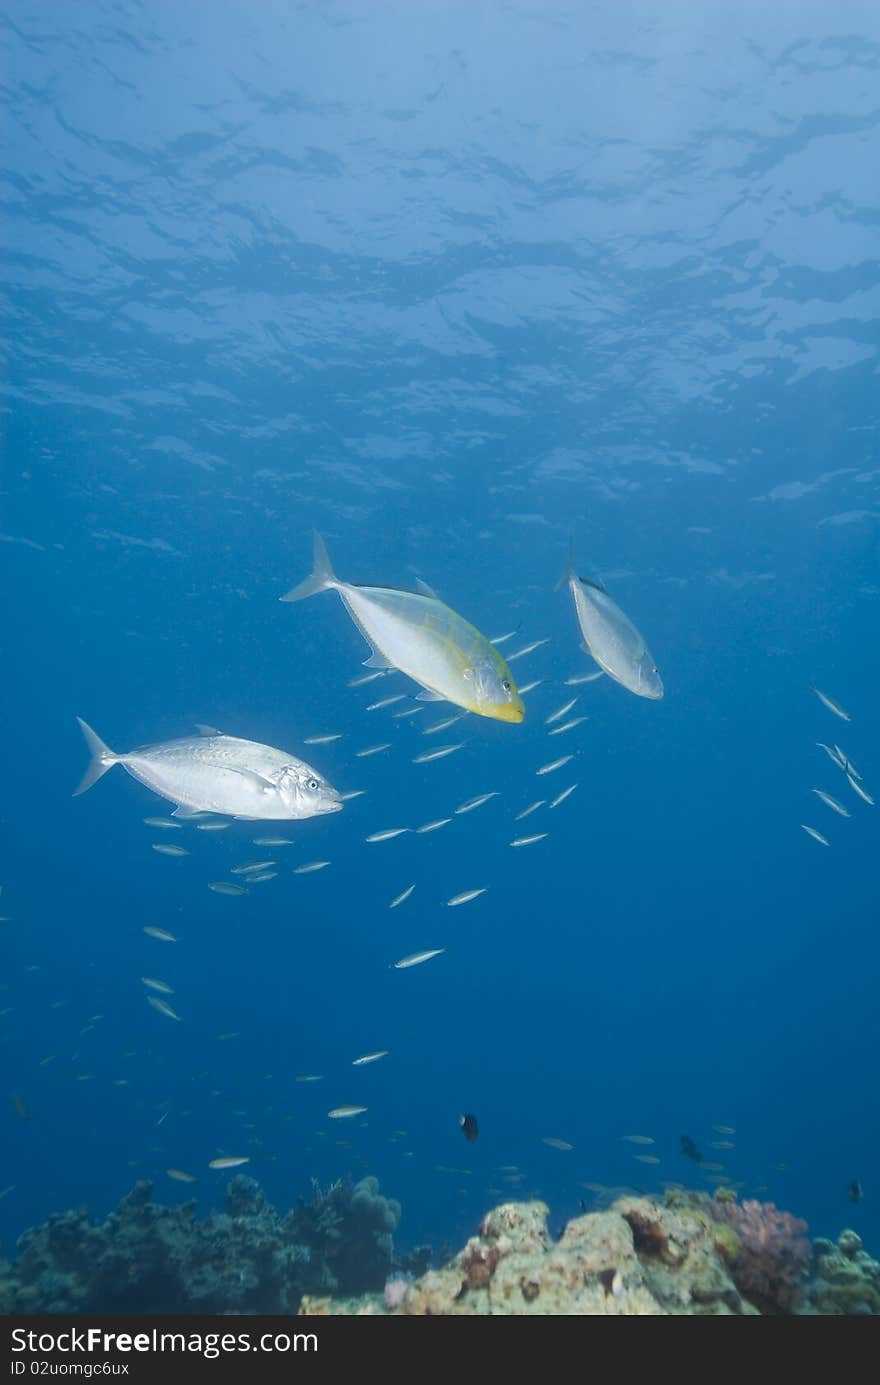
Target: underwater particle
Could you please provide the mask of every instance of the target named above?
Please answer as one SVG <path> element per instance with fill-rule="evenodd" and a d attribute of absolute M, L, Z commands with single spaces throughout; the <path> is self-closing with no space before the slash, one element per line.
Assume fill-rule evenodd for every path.
<path fill-rule="evenodd" d="M 510 639 L 517 633 L 516 629 L 512 630 L 499 637 L 493 637 L 490 641 L 493 645 L 498 646 L 506 642 Z"/>
<path fill-rule="evenodd" d="M 579 695 L 575 695 L 561 707 L 550 714 L 545 718 L 545 725 L 551 725 L 562 719 L 577 703 Z"/>
<path fill-rule="evenodd" d="M 412 884 L 395 897 L 388 905 L 389 909 L 393 909 L 397 907 L 410 897 L 416 888 L 415 884 Z"/>
<path fill-rule="evenodd" d="M 339 1119 L 350 1118 L 363 1113 L 367 1111 L 368 1107 L 356 1105 L 345 1105 L 331 1109 L 327 1114 L 330 1119 Z"/>
<path fill-rule="evenodd" d="M 323 1080 L 323 1075 L 313 1074 L 300 1074 L 295 1076 L 295 1081 L 299 1083 L 310 1083 Z"/>
<path fill-rule="evenodd" d="M 406 956 L 393 964 L 395 969 L 407 969 L 414 966 L 419 965 L 443 953 L 446 949 L 442 949 L 428 950 L 414 953 Z"/>
<path fill-rule="evenodd" d="M 248 893 L 247 889 L 243 886 L 233 882 L 221 881 L 208 882 L 208 889 L 215 893 L 231 897 L 244 895 Z"/>
<path fill-rule="evenodd" d="M 278 877 L 278 871 L 269 870 L 267 871 L 253 872 L 246 877 L 249 884 L 260 883 L 264 883 Z"/>
<path fill-rule="evenodd" d="M 639 1145 L 653 1145 L 656 1140 L 652 1137 L 636 1134 L 634 1135 L 625 1135 L 621 1137 L 622 1140 Z"/>
<path fill-rule="evenodd" d="M 195 826 L 197 831 L 210 832 L 225 830 L 230 827 L 231 823 L 227 821 L 225 822 L 220 821 L 216 822 L 207 822 L 197 823 Z"/>
<path fill-rule="evenodd" d="M 253 840 L 253 844 L 260 846 L 271 847 L 279 847 L 293 844 L 292 840 L 284 837 L 262 837 Z"/>
<path fill-rule="evenodd" d="M 819 832 L 810 826 L 805 824 L 799 824 L 808 835 L 821 844 L 825 845 L 826 847 L 830 845 L 829 841 Z"/>
<path fill-rule="evenodd" d="M 250 1162 L 250 1156 L 222 1156 L 211 1160 L 208 1165 L 209 1169 L 222 1170 L 237 1167 Z"/>
<path fill-rule="evenodd" d="M 393 670 L 382 669 L 377 671 L 361 675 L 349 681 L 347 687 L 352 688 L 364 686 L 377 679 L 385 676 Z"/>
<path fill-rule="evenodd" d="M 614 601 L 601 583 L 578 577 L 573 570 L 571 549 L 569 549 L 566 565 L 556 587 L 567 586 L 573 602 L 577 622 L 585 649 L 608 676 L 635 695 L 654 700 L 662 699 L 664 690 L 657 666 L 639 630 Z"/>
<path fill-rule="evenodd" d="M 508 656 L 508 663 L 525 656 L 533 652 L 550 641 L 548 637 L 531 642 L 514 653 Z"/>
<path fill-rule="evenodd" d="M 379 1050 L 362 1055 L 351 1061 L 352 1065 L 359 1066 L 370 1064 L 379 1060 L 389 1054 L 389 1050 Z"/>
<path fill-rule="evenodd" d="M 861 1183 L 857 1180 L 853 1180 L 848 1187 L 848 1199 L 854 1203 L 858 1203 L 862 1200 L 863 1192 Z"/>
<path fill-rule="evenodd" d="M 851 717 L 835 699 L 813 686 L 812 690 L 826 708 L 839 718 L 847 721 L 851 721 Z"/>
<path fill-rule="evenodd" d="M 464 714 L 460 713 L 437 722 L 428 727 L 424 728 L 421 734 L 426 735 L 433 735 L 447 729 L 462 719 Z"/>
<path fill-rule="evenodd" d="M 589 719 L 587 716 L 579 716 L 568 721 L 548 732 L 549 737 L 565 733 L 581 724 Z"/>
<path fill-rule="evenodd" d="M 188 1183 L 193 1183 L 197 1181 L 195 1176 L 182 1170 L 174 1168 L 170 1168 L 165 1170 L 167 1176 L 173 1180 Z"/>
<path fill-rule="evenodd" d="M 258 873 L 276 866 L 278 863 L 273 860 L 260 860 L 255 862 L 244 863 L 231 868 L 230 873 L 234 875 L 247 876 L 254 872 Z"/>
<path fill-rule="evenodd" d="M 394 667 L 415 680 L 423 689 L 417 700 L 447 700 L 481 715 L 508 722 L 521 722 L 525 713 L 504 660 L 481 632 L 446 605 L 421 581 L 417 593 L 372 586 L 358 586 L 338 580 L 321 536 L 314 533 L 313 573 L 284 596 L 283 601 L 300 601 L 325 590 L 336 590 L 357 627 L 373 648 L 366 664 L 371 667 Z"/>
<path fill-rule="evenodd" d="M 658 1156 L 650 1154 L 637 1154 L 633 1156 L 639 1162 L 650 1165 L 658 1165 L 661 1161 Z"/>
<path fill-rule="evenodd" d="M 604 676 L 604 670 L 601 669 L 584 674 L 574 675 L 569 677 L 564 680 L 564 684 L 568 686 L 576 686 L 593 682 Z"/>
<path fill-rule="evenodd" d="M 141 978 L 142 983 L 150 989 L 166 994 L 173 994 L 173 988 L 163 981 L 155 978 L 145 976 Z"/>
<path fill-rule="evenodd" d="M 554 798 L 549 804 L 549 808 L 554 808 L 558 806 L 568 798 L 577 788 L 578 784 L 576 783 L 571 785 Z"/>
<path fill-rule="evenodd" d="M 497 791 L 491 791 L 471 798 L 459 805 L 453 812 L 457 815 L 465 814 L 481 806 L 497 795 Z"/>
<path fill-rule="evenodd" d="M 368 843 L 377 843 L 392 839 L 412 830 L 403 826 L 398 828 L 386 829 L 369 835 L 364 839 Z"/>
<path fill-rule="evenodd" d="M 147 1003 L 151 1005 L 157 1012 L 166 1017 L 179 1022 L 181 1018 L 168 1003 L 160 999 L 157 996 L 149 995 L 146 997 Z"/>
<path fill-rule="evenodd" d="M 459 750 L 463 747 L 464 743 L 458 743 L 453 745 L 441 747 L 431 751 L 423 753 L 413 758 L 412 763 L 417 764 L 429 763 L 446 757 Z"/>
<path fill-rule="evenodd" d="M 846 766 L 846 760 L 841 754 L 836 746 L 831 747 L 824 743 L 820 742 L 815 742 L 817 746 L 823 749 L 835 765 L 837 767 L 845 770 Z"/>
<path fill-rule="evenodd" d="M 574 755 L 570 754 L 559 758 L 539 768 L 536 772 L 537 775 L 541 776 L 555 771 L 571 761 Z"/>
<path fill-rule="evenodd" d="M 574 1149 L 574 1145 L 567 1141 L 554 1137 L 542 1137 L 542 1142 L 554 1149 L 566 1152 L 570 1152 Z"/>
<path fill-rule="evenodd" d="M 459 1124 L 465 1139 L 471 1143 L 475 1142 L 478 1137 L 478 1123 L 476 1115 L 472 1113 L 460 1115 Z"/>
<path fill-rule="evenodd" d="M 847 773 L 847 780 L 852 788 L 860 798 L 868 804 L 874 806 L 876 801 L 873 798 L 851 774 Z"/>
<path fill-rule="evenodd" d="M 325 733 L 305 738 L 303 744 L 316 745 L 327 744 L 335 741 L 341 738 L 343 733 Z"/>
<path fill-rule="evenodd" d="M 703 1157 L 700 1151 L 691 1137 L 683 1134 L 680 1138 L 680 1152 L 685 1156 L 697 1163 L 702 1163 Z"/>
<path fill-rule="evenodd" d="M 455 907 L 471 901 L 486 892 L 489 887 L 481 887 L 479 888 L 464 891 L 452 897 L 447 903 L 447 907 Z"/>
<path fill-rule="evenodd" d="M 367 711 L 378 710 L 397 703 L 407 697 L 406 693 L 400 693 L 395 695 L 391 695 L 371 704 L 366 707 Z"/>
<path fill-rule="evenodd" d="M 510 841 L 509 845 L 512 847 L 520 847 L 535 843 L 545 838 L 550 834 L 544 833 L 534 834 L 517 838 Z"/>
<path fill-rule="evenodd" d="M 817 788 L 810 790 L 827 806 L 840 815 L 846 817 L 850 816 L 849 810 L 831 795 Z"/>
<path fill-rule="evenodd" d="M 355 752 L 355 758 L 365 758 L 382 752 L 390 748 L 391 743 L 382 743 L 365 748 Z"/>
<path fill-rule="evenodd" d="M 320 860 L 306 863 L 293 869 L 293 874 L 307 874 L 316 872 L 332 864 L 327 860 Z"/>
<path fill-rule="evenodd" d="M 163 830 L 182 830 L 182 824 L 167 818 L 155 817 L 146 817 L 142 820 L 146 825 Z"/>
<path fill-rule="evenodd" d="M 154 926 L 146 926 L 141 930 L 149 936 L 161 940 L 171 942 L 176 942 L 177 940 L 175 936 L 169 932 L 161 928 Z"/>
<path fill-rule="evenodd" d="M 157 853 L 176 858 L 184 857 L 190 854 L 187 849 L 177 845 L 161 843 L 152 843 L 151 847 Z"/>
<path fill-rule="evenodd" d="M 436 830 L 452 821 L 452 818 L 447 817 L 442 819 L 432 821 L 416 829 L 416 834 L 424 834 Z"/>
<path fill-rule="evenodd" d="M 542 806 L 547 801 L 543 799 L 535 801 L 526 807 L 525 809 L 515 816 L 514 821 L 518 821 L 523 819 L 528 816 Z"/>

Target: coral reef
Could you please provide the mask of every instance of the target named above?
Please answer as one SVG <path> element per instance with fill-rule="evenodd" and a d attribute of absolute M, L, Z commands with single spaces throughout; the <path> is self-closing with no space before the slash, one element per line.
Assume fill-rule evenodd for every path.
<path fill-rule="evenodd" d="M 779 1209 L 773 1203 L 748 1200 L 741 1203 L 724 1198 L 714 1198 L 710 1204 L 713 1217 L 736 1233 L 738 1245 L 731 1248 L 730 1261 L 732 1277 L 740 1292 L 765 1315 L 785 1315 L 795 1313 L 803 1301 L 806 1274 L 811 1258 L 810 1244 L 806 1237 L 807 1223 Z"/>
<path fill-rule="evenodd" d="M 716 1244 L 716 1229 L 710 1217 L 687 1208 L 667 1207 L 646 1197 L 619 1198 L 610 1210 L 586 1214 L 568 1223 L 560 1239 L 553 1243 L 546 1226 L 548 1208 L 541 1202 L 503 1204 L 485 1216 L 478 1233 L 444 1268 L 428 1271 L 408 1287 L 392 1309 L 380 1298 L 341 1302 L 326 1296 L 305 1296 L 301 1310 L 304 1315 L 351 1314 L 444 1315 L 755 1315 L 758 1310 L 740 1296 Z"/>
<path fill-rule="evenodd" d="M 19 1258 L 12 1264 L 0 1264 L 0 1314 L 113 1312 L 120 1313 L 296 1313 L 302 1293 L 355 1294 L 382 1289 L 392 1266 L 392 1236 L 400 1217 L 399 1203 L 381 1196 L 376 1178 L 337 1183 L 324 1192 L 315 1185 L 313 1199 L 280 1216 L 266 1200 L 254 1179 L 238 1176 L 227 1185 L 225 1210 L 197 1220 L 193 1202 L 170 1209 L 151 1201 L 152 1184 L 141 1181 L 100 1226 L 92 1225 L 85 1210 L 64 1212 L 19 1239 Z"/>
<path fill-rule="evenodd" d="M 814 1313 L 834 1315 L 880 1315 L 880 1264 L 863 1249 L 861 1238 L 852 1230 L 844 1230 L 838 1238 L 837 1244 L 825 1239 L 818 1239 L 813 1243 L 814 1261 L 813 1275 L 809 1290 L 810 1307 Z"/>

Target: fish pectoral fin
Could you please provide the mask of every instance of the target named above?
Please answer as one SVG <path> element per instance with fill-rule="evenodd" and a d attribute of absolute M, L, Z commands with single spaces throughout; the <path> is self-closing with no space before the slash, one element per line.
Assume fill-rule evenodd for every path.
<path fill-rule="evenodd" d="M 440 600 L 438 595 L 423 579 L 416 579 L 416 586 L 419 594 L 435 600 Z"/>
<path fill-rule="evenodd" d="M 445 696 L 430 689 L 425 689 L 416 696 L 415 700 L 426 702 L 444 701 L 448 700 Z"/>
<path fill-rule="evenodd" d="M 377 669 L 385 669 L 394 668 L 395 666 L 380 650 L 374 649 L 370 656 L 362 662 L 365 667 Z"/>
<path fill-rule="evenodd" d="M 226 734 L 217 728 L 211 725 L 203 723 L 196 723 L 196 729 L 199 735 L 208 737 L 219 736 Z"/>
<path fill-rule="evenodd" d="M 196 809 L 184 804 L 178 804 L 171 814 L 174 818 L 185 819 L 198 815 L 202 810 Z"/>

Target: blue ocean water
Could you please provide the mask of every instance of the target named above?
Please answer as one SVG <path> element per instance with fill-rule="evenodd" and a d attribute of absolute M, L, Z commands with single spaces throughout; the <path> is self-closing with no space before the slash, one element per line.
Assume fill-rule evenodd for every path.
<path fill-rule="evenodd" d="M 339 1177 L 374 1173 L 404 1207 L 397 1243 L 458 1246 L 485 1210 L 510 1196 L 545 1198 L 558 1225 L 602 1187 L 714 1186 L 678 1149 L 686 1133 L 738 1188 L 804 1216 L 817 1236 L 851 1226 L 880 1247 L 877 817 L 815 743 L 839 741 L 873 793 L 879 787 L 877 370 L 880 21 L 871 3 L 768 5 L 444 3 L 33 3 L 3 11 L 5 330 L 2 480 L 3 706 L 0 1240 L 7 1255 L 24 1228 L 83 1202 L 101 1217 L 142 1177 L 163 1201 L 221 1205 L 225 1176 L 206 1167 L 221 1153 L 240 1154 L 279 1207 Z M 368 650 L 335 594 L 288 606 L 277 599 L 310 571 L 312 527 L 322 530 L 341 578 L 384 586 L 426 581 L 506 651 L 547 641 L 511 666 L 520 685 L 537 679 L 522 727 L 472 716 L 431 737 L 446 705 L 368 704 L 417 687 L 398 673 L 352 688 Z M 77 714 L 119 751 L 189 733 L 197 721 L 301 754 L 352 798 L 341 813 L 300 823 L 158 833 L 142 821 L 171 807 L 116 768 L 83 798 L 70 797 L 88 761 Z M 607 678 L 572 688 L 564 680 L 588 671 L 567 593 L 553 591 L 571 537 L 578 571 L 603 582 L 646 635 L 666 683 L 661 703 L 635 697 Z M 278 876 L 233 899 L 206 889 L 240 861 L 278 854 Z M 367 845 L 369 833 L 443 817 L 471 795 L 497 796 L 436 832 Z M 143 974 L 169 982 L 177 1024 L 144 1003 Z M 576 693 L 582 724 L 552 739 L 545 719 Z M 576 783 L 572 796 L 515 824 L 517 812 Z M 658 1165 L 640 1163 L 630 1133 L 651 1135 Z M 394 970 L 404 953 L 445 948 L 425 966 Z M 813 684 L 844 704 L 849 724 L 820 705 Z M 448 759 L 414 765 L 417 754 L 461 741 Z M 844 820 L 809 792 L 816 786 L 846 803 Z M 252 838 L 281 832 L 294 845 L 266 852 Z M 478 1115 L 479 1140 L 463 1141 L 460 1113 Z M 368 1108 L 348 1122 L 326 1117 L 346 1102 Z M 471 887 L 487 893 L 452 911 L 446 900 Z M 186 846 L 180 860 L 153 853 L 155 840 Z M 575 758 L 547 777 L 535 770 L 564 753 Z M 170 1166 L 198 1176 L 185 1187 L 166 1178 Z M 362 1068 L 351 1060 L 379 1048 L 389 1056 Z"/>

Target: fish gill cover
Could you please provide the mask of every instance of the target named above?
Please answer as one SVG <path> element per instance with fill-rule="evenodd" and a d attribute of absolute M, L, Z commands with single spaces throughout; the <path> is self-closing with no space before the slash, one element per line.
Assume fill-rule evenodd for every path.
<path fill-rule="evenodd" d="M 870 1254 L 880 1243 L 874 1055 L 877 1045 L 878 546 L 876 144 L 880 22 L 874 6 L 573 7 L 441 6 L 282 5 L 142 8 L 33 2 L 0 22 L 7 106 L 3 147 L 6 344 L 0 485 L 4 749 L 0 828 L 0 1052 L 6 1085 L 0 1139 L 1 1302 L 13 1303 L 30 1274 L 100 1309 L 88 1244 L 131 1250 L 132 1198 L 162 1227 L 193 1199 L 192 1238 L 151 1287 L 132 1276 L 126 1308 L 192 1304 L 202 1241 L 217 1232 L 231 1176 L 239 1232 L 223 1240 L 230 1283 L 313 1189 L 380 1187 L 402 1210 L 378 1259 L 359 1237 L 337 1292 L 359 1294 L 398 1274 L 397 1302 L 420 1304 L 427 1243 L 485 1295 L 501 1269 L 475 1231 L 500 1203 L 549 1206 L 548 1236 L 594 1212 L 632 1241 L 627 1199 L 645 1199 L 631 1272 L 597 1261 L 603 1303 L 656 1302 L 650 1250 L 671 1197 L 735 1204 L 705 1254 L 729 1256 L 717 1302 L 788 1311 L 876 1311 Z M 256 1286 L 248 1307 L 336 1292 L 317 1241 L 280 1284 Z M 339 593 L 279 603 L 312 570 L 314 530 L 323 535 Z M 781 1304 L 742 1247 L 767 1235 L 786 1261 Z M 806 1299 L 800 1218 L 816 1237 Z M 66 1271 L 56 1257 L 66 1232 L 78 1248 Z M 478 1121 L 479 1139 L 462 1138 L 461 1112 Z M 553 591 L 570 548 L 570 586 Z"/>

